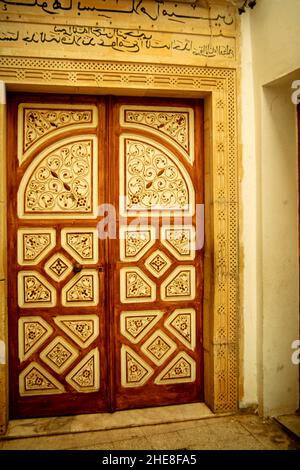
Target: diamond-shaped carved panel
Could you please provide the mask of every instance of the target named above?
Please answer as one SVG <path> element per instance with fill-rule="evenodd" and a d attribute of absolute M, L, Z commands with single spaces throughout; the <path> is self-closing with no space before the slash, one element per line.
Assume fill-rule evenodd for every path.
<path fill-rule="evenodd" d="M 167 255 L 163 252 L 160 250 L 156 250 L 149 256 L 145 262 L 145 265 L 152 275 L 153 275 L 158 278 L 162 276 L 169 268 L 171 266 L 171 262 Z"/>
<path fill-rule="evenodd" d="M 123 335 L 133 343 L 138 343 L 155 325 L 163 316 L 163 311 L 157 310 L 146 310 L 142 311 L 133 311 L 121 312 L 120 319 L 120 330 Z"/>
<path fill-rule="evenodd" d="M 86 348 L 98 337 L 99 333 L 99 318 L 95 315 L 85 315 L 65 315 L 54 317 L 54 321 L 58 327 L 62 329 L 70 338 L 82 348 Z"/>
<path fill-rule="evenodd" d="M 69 260 L 61 253 L 57 253 L 50 258 L 45 265 L 44 268 L 47 274 L 54 280 L 58 282 L 59 282 L 65 279 L 72 271 L 72 266 Z"/>
<path fill-rule="evenodd" d="M 176 349 L 176 343 L 167 336 L 162 330 L 158 330 L 152 335 L 148 339 L 143 345 L 141 349 L 156 365 L 161 365 Z"/>
<path fill-rule="evenodd" d="M 72 363 L 78 356 L 79 352 L 61 336 L 57 336 L 40 354 L 40 358 L 57 373 L 61 373 L 65 371 Z"/>

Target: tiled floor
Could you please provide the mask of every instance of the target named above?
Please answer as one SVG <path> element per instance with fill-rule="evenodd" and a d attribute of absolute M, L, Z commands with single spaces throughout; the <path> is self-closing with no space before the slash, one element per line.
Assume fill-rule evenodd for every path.
<path fill-rule="evenodd" d="M 19 437 L 11 431 L 9 436 L 0 440 L 0 450 L 141 450 L 175 450 L 179 449 L 196 450 L 300 450 L 300 443 L 287 433 L 279 423 L 273 420 L 265 420 L 255 415 L 239 414 L 233 416 L 213 417 L 172 423 L 143 425 L 132 427 L 121 427 L 117 429 L 90 430 L 86 432 L 82 430 L 78 431 L 56 434 L 52 427 L 49 433 L 54 435 L 47 435 L 47 419 L 43 419 L 44 427 L 44 433 L 40 431 L 35 434 L 45 434 L 33 437 L 31 432 L 26 431 L 26 419 L 19 425 L 24 427 L 24 432 L 18 431 L 24 437 Z"/>

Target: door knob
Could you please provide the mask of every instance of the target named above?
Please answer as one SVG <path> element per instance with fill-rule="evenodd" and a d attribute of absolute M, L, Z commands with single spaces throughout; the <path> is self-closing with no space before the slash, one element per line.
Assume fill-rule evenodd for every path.
<path fill-rule="evenodd" d="M 73 272 L 75 273 L 79 273 L 82 269 L 82 265 L 78 264 L 80 263 L 75 263 L 73 266 Z"/>

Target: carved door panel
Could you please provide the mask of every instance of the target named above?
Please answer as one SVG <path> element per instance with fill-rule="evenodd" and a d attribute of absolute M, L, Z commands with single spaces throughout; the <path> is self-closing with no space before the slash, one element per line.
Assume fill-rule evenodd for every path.
<path fill-rule="evenodd" d="M 106 328 L 104 305 L 104 282 L 105 248 L 97 233 L 97 210 L 104 197 L 103 179 L 98 176 L 104 174 L 104 102 L 85 99 L 69 101 L 29 96 L 13 97 L 10 101 L 8 139 L 8 164 L 9 196 L 8 217 L 9 239 L 9 305 L 11 417 L 20 417 L 93 412 L 108 409 Z"/>
<path fill-rule="evenodd" d="M 112 167 L 114 183 L 111 187 L 112 199 L 117 208 L 119 240 L 111 242 L 111 251 L 115 260 L 112 303 L 114 312 L 114 330 L 111 339 L 114 343 L 113 360 L 115 364 L 114 406 L 119 409 L 200 401 L 203 390 L 202 367 L 202 312 L 203 256 L 202 241 L 203 222 L 199 227 L 199 218 L 196 232 L 196 214 L 201 215 L 203 199 L 202 112 L 201 102 L 168 101 L 158 100 L 143 101 L 118 99 L 114 102 L 111 126 L 113 130 Z"/>

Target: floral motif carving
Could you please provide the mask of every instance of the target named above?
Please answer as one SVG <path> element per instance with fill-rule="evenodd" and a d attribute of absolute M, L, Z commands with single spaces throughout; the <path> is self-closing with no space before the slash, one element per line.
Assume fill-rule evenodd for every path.
<path fill-rule="evenodd" d="M 38 264 L 47 254 L 55 245 L 56 239 L 56 233 L 54 229 L 42 229 L 28 228 L 26 229 L 22 228 L 18 230 L 18 236 L 17 240 L 18 250 L 18 263 L 21 265 L 31 265 Z"/>
<path fill-rule="evenodd" d="M 21 317 L 18 322 L 19 328 L 18 326 L 19 355 L 20 361 L 27 359 L 30 355 L 40 347 L 52 333 L 53 330 L 47 322 L 38 316 L 31 316 L 27 317 Z"/>
<path fill-rule="evenodd" d="M 20 307 L 37 307 L 44 306 L 50 307 L 55 305 L 56 301 L 56 294 L 55 290 L 48 282 L 45 278 L 35 271 L 20 271 L 18 275 L 18 301 Z"/>
<path fill-rule="evenodd" d="M 172 384 L 188 382 L 194 382 L 196 373 L 195 366 L 195 361 L 187 354 L 184 352 L 178 354 L 158 376 L 155 380 L 155 383 L 160 384 Z"/>
<path fill-rule="evenodd" d="M 157 134 L 161 133 L 169 139 L 183 152 L 189 162 L 192 163 L 194 158 L 192 145 L 193 141 L 192 133 L 193 129 L 193 109 L 187 109 L 177 110 L 173 108 L 138 106 L 127 106 L 123 108 L 124 118 L 123 116 L 124 121 L 123 125 L 127 126 L 132 124 L 136 127 L 140 127 L 152 130 Z"/>
<path fill-rule="evenodd" d="M 127 268 L 121 268 L 120 273 L 120 287 L 121 301 L 126 303 L 131 302 L 145 302 L 154 301 L 156 297 L 156 285 L 138 268 L 133 268 L 129 267 Z"/>
<path fill-rule="evenodd" d="M 176 349 L 176 345 L 162 330 L 158 330 L 144 343 L 141 349 L 156 365 L 159 365 L 167 359 Z"/>
<path fill-rule="evenodd" d="M 93 149 L 92 140 L 83 139 L 72 141 L 58 147 L 53 147 L 52 151 L 48 151 L 45 156 L 34 168 L 30 167 L 27 171 L 32 168 L 24 193 L 24 202 L 22 195 L 19 200 L 19 204 L 24 204 L 24 208 L 25 214 L 37 214 L 46 213 L 50 214 L 70 212 L 79 213 L 88 213 L 92 212 L 93 200 L 92 174 L 93 164 Z M 18 210 L 21 216 L 23 214 L 22 210 Z M 27 173 L 25 172 L 23 179 Z"/>
<path fill-rule="evenodd" d="M 164 210 L 162 211 L 194 211 L 192 195 L 193 191 L 193 187 L 188 174 L 177 158 L 164 148 L 149 139 L 143 138 L 143 140 L 125 138 L 126 172 L 126 210 L 133 211 Z"/>
<path fill-rule="evenodd" d="M 192 226 L 165 226 L 167 227 L 162 227 L 161 232 L 162 242 L 175 257 L 182 260 L 193 259 L 195 256 L 195 252 L 194 248 L 195 242 L 195 228 Z"/>
<path fill-rule="evenodd" d="M 62 247 L 74 258 L 79 262 L 87 264 L 96 264 L 98 261 L 98 237 L 97 228 L 81 227 L 74 228 L 70 227 L 62 228 L 61 235 Z"/>
<path fill-rule="evenodd" d="M 128 227 L 126 226 L 120 228 L 120 259 L 123 261 L 136 261 L 140 259 L 151 247 L 155 242 L 155 228 L 151 226 L 132 226 Z"/>
<path fill-rule="evenodd" d="M 67 295 L 67 302 L 88 301 L 92 301 L 94 297 L 94 295 L 93 276 L 89 275 L 85 275 L 80 278 L 72 288 L 68 290 Z"/>
<path fill-rule="evenodd" d="M 78 354 L 77 350 L 72 347 L 63 337 L 57 336 L 40 354 L 41 359 L 49 365 L 52 369 L 58 373 L 62 373 L 76 358 Z"/>
<path fill-rule="evenodd" d="M 189 348 L 193 350 L 195 349 L 196 335 L 195 309 L 188 308 L 186 309 L 176 309 L 169 317 L 165 322 L 165 326 L 185 345 Z"/>
<path fill-rule="evenodd" d="M 97 305 L 99 300 L 99 279 L 97 271 L 93 270 L 84 269 L 75 276 L 63 287 L 62 292 L 62 304 L 65 306 L 85 306 Z"/>
<path fill-rule="evenodd" d="M 20 373 L 19 380 L 19 387 L 21 396 L 28 395 L 42 395 L 55 394 L 64 392 L 64 387 L 50 374 L 42 367 L 36 362 L 32 362 L 29 366 Z"/>
<path fill-rule="evenodd" d="M 99 350 L 95 348 L 88 353 L 79 363 L 66 377 L 66 381 L 71 385 L 79 392 L 90 392 L 99 390 L 100 380 Z"/>
<path fill-rule="evenodd" d="M 161 291 L 162 299 L 167 300 L 173 300 L 188 299 L 194 299 L 195 295 L 195 270 L 194 266 L 178 266 L 161 285 Z"/>
<path fill-rule="evenodd" d="M 120 325 L 121 333 L 126 337 L 133 343 L 139 342 L 154 326 L 160 319 L 164 313 L 161 311 L 150 310 L 148 311 L 137 311 L 121 312 L 120 321 Z"/>
<path fill-rule="evenodd" d="M 123 345 L 121 349 L 121 382 L 124 387 L 134 387 L 144 385 L 147 380 L 153 373 L 153 369 L 141 358 L 132 350 L 130 348 Z"/>
<path fill-rule="evenodd" d="M 51 239 L 49 234 L 44 234 L 23 234 L 24 246 L 24 260 L 28 261 L 29 260 L 31 261 L 36 259 L 40 253 L 42 253 L 50 244 Z"/>
<path fill-rule="evenodd" d="M 149 256 L 145 262 L 145 265 L 148 269 L 154 276 L 158 278 L 162 276 L 168 269 L 171 265 L 171 263 L 168 257 L 160 250 L 157 250 Z"/>
<path fill-rule="evenodd" d="M 77 125 L 81 123 L 92 123 L 92 110 L 60 109 L 42 109 L 29 107 L 24 109 L 24 132 L 25 136 L 23 146 L 24 144 L 23 152 L 27 150 L 36 142 L 46 135 L 51 133 L 56 130 L 65 127 L 70 126 L 74 124 Z"/>
<path fill-rule="evenodd" d="M 44 268 L 47 274 L 51 277 L 56 281 L 58 282 L 63 280 L 70 274 L 72 270 L 72 266 L 68 259 L 63 255 L 61 253 L 57 253 L 50 258 L 45 265 Z"/>
<path fill-rule="evenodd" d="M 150 231 L 128 231 L 126 232 L 125 249 L 125 253 L 126 257 L 134 257 L 149 243 L 150 239 Z"/>
<path fill-rule="evenodd" d="M 65 315 L 63 316 L 59 316 L 54 318 L 55 323 L 71 338 L 80 346 L 83 348 L 85 348 L 89 346 L 99 334 L 99 318 L 95 315 L 86 315 L 82 316 L 70 315 Z"/>
<path fill-rule="evenodd" d="M 81 256 L 81 258 L 85 259 L 92 259 L 93 257 L 93 233 L 82 233 L 78 234 L 74 233 L 67 233 L 66 240 L 67 238 L 67 244 Z"/>

